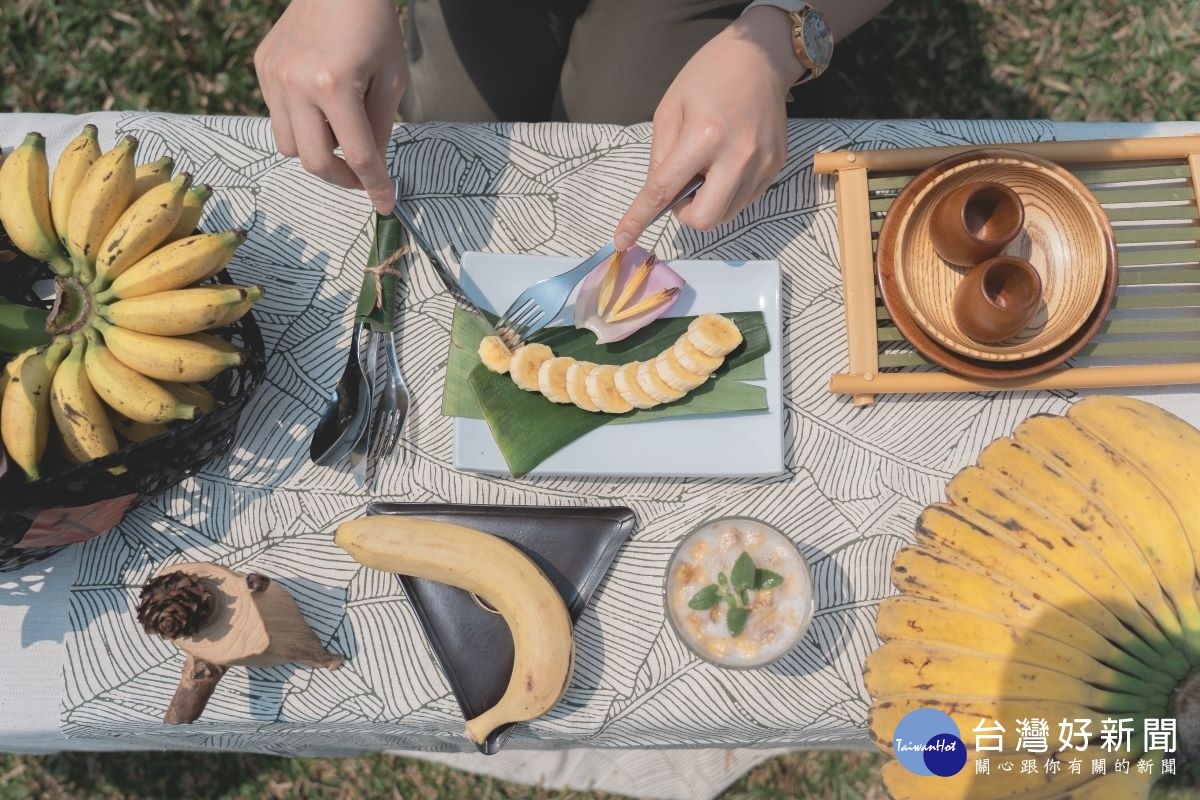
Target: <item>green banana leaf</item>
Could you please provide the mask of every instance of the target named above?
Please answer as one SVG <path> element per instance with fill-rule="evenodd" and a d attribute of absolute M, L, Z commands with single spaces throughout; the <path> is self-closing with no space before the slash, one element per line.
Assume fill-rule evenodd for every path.
<path fill-rule="evenodd" d="M 742 382 L 765 378 L 764 355 L 771 349 L 762 312 L 739 312 L 726 314 L 742 330 L 744 341 L 726 360 L 713 379 L 675 403 L 655 409 L 634 411 L 618 416 L 588 412 L 571 405 L 554 404 L 539 394 L 519 389 L 508 376 L 496 374 L 483 367 L 477 356 L 478 342 L 492 331 L 475 316 L 456 310 L 443 401 L 443 415 L 485 419 L 514 477 L 522 477 L 550 455 L 601 425 L 705 414 L 753 411 L 767 409 L 766 389 Z M 652 358 L 672 344 L 685 330 L 694 317 L 659 319 L 628 339 L 607 345 L 597 345 L 593 333 L 568 326 L 547 331 L 538 338 L 557 354 L 600 363 L 618 364 Z"/>
<path fill-rule="evenodd" d="M 42 309 L 22 305 L 0 298 L 0 353 L 16 354 L 30 348 L 47 344 L 51 338 L 45 328 L 48 312 Z"/>

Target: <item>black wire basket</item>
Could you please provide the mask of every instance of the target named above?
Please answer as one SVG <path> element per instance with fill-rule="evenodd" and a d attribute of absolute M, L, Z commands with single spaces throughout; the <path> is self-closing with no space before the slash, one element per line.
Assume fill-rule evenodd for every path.
<path fill-rule="evenodd" d="M 262 334 L 250 312 L 239 321 L 211 332 L 245 349 L 248 357 L 244 365 L 227 369 L 204 385 L 219 403 L 215 411 L 172 424 L 163 432 L 137 443 L 129 443 L 110 456 L 80 464 L 70 463 L 56 446 L 53 430 L 42 466 L 42 479 L 32 482 L 11 462 L 0 478 L 0 572 L 12 570 L 52 555 L 73 540 L 81 541 L 115 526 L 128 511 L 199 471 L 207 463 L 226 454 L 233 443 L 239 415 L 265 376 L 265 352 Z M 48 308 L 51 302 L 41 299 L 54 276 L 48 267 L 19 253 L 0 225 L 0 266 L 4 276 L 0 283 L 0 296 L 13 302 Z M 224 270 L 213 280 L 225 283 L 234 282 Z M 114 467 L 125 468 L 119 475 L 109 471 Z M 9 357 L 0 355 L 0 365 Z"/>

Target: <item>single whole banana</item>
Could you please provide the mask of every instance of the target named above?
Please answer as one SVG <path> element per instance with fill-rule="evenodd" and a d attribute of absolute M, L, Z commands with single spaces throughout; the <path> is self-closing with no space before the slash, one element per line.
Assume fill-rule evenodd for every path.
<path fill-rule="evenodd" d="M 191 187 L 185 195 L 180 218 L 174 229 L 167 239 L 169 243 L 195 234 L 198 225 L 202 216 L 205 205 L 212 195 L 212 188 L 206 184 L 199 184 Z"/>
<path fill-rule="evenodd" d="M 170 180 L 175 163 L 173 158 L 165 156 L 155 161 L 139 165 L 135 169 L 135 181 L 131 200 L 135 201 L 152 189 L 166 183 Z"/>
<path fill-rule="evenodd" d="M 19 370 L 11 373 L 0 407 L 0 437 L 9 456 L 24 472 L 30 481 L 40 478 L 39 465 L 46 448 L 51 413 L 50 400 L 52 379 L 71 346 L 69 337 L 58 337 L 46 348 L 25 356 Z"/>
<path fill-rule="evenodd" d="M 94 276 L 95 263 L 105 236 L 128 207 L 133 193 L 136 168 L 134 162 L 137 140 L 127 135 L 93 164 L 78 187 L 72 199 L 69 211 L 67 245 L 73 260 L 76 273 L 85 283 L 90 283 Z"/>
<path fill-rule="evenodd" d="M 262 288 L 257 286 L 246 287 L 216 284 L 169 291 L 122 300 L 101 308 L 100 314 L 115 325 L 144 333 L 165 336 L 175 336 L 195 333 L 226 324 L 229 317 L 240 310 L 236 318 L 241 316 L 250 305 L 262 296 Z"/>
<path fill-rule="evenodd" d="M 244 363 L 246 357 L 244 352 L 219 339 L 220 345 L 200 334 L 184 337 L 158 336 L 125 329 L 114 325 L 98 317 L 92 323 L 99 329 L 110 352 L 128 367 L 156 380 L 175 382 L 192 382 L 209 380 L 226 368 Z"/>
<path fill-rule="evenodd" d="M 174 228 L 182 211 L 182 202 L 191 180 L 190 174 L 183 173 L 173 179 L 150 189 L 141 197 L 136 199 L 114 224 L 102 242 L 96 257 L 96 279 L 99 286 L 105 286 L 162 244 Z"/>
<path fill-rule="evenodd" d="M 105 407 L 90 381 L 85 366 L 86 338 L 81 334 L 74 334 L 70 352 L 55 372 L 51 382 L 50 407 L 63 443 L 69 455 L 81 463 L 111 454 L 118 449 L 118 443 Z"/>
<path fill-rule="evenodd" d="M 180 402 L 195 406 L 198 414 L 206 414 L 216 410 L 218 403 L 215 397 L 201 384 L 194 382 L 169 382 L 163 386 L 174 395 Z"/>
<path fill-rule="evenodd" d="M 107 405 L 129 420 L 145 423 L 163 423 L 178 419 L 188 420 L 195 418 L 196 406 L 182 402 L 169 390 L 139 372 L 128 367 L 111 354 L 96 331 L 90 330 L 86 332 L 87 344 L 84 360 L 88 378 L 96 392 Z"/>
<path fill-rule="evenodd" d="M 128 268 L 105 290 L 96 295 L 96 300 L 104 305 L 119 299 L 125 299 L 181 289 L 212 277 L 226 265 L 246 236 L 245 230 L 220 233 L 200 234 L 186 238 L 159 248 Z"/>
<path fill-rule="evenodd" d="M 98 141 L 98 131 L 96 125 L 88 124 L 83 130 L 64 150 L 54 168 L 50 196 L 52 221 L 59 241 L 65 248 L 67 241 L 70 205 L 77 190 L 90 168 L 101 155 L 101 151 Z"/>
<path fill-rule="evenodd" d="M 30 257 L 50 264 L 59 275 L 71 274 L 71 266 L 61 248 L 52 220 L 49 189 L 49 168 L 45 150 L 45 139 L 40 133 L 32 132 L 27 135 L 21 144 L 0 163 L 0 218 L 13 244 Z"/>
<path fill-rule="evenodd" d="M 498 537 L 462 526 L 412 518 L 373 516 L 347 522 L 338 528 L 334 541 L 359 562 L 376 569 L 448 583 L 475 594 L 493 606 L 505 619 L 514 640 L 514 661 L 512 675 L 504 695 L 496 705 L 466 723 L 466 734 L 476 743 L 481 745 L 494 730 L 508 723 L 530 720 L 546 713 L 557 704 L 569 685 L 574 659 L 574 643 L 571 619 L 560 593 L 536 564 L 514 546 Z"/>

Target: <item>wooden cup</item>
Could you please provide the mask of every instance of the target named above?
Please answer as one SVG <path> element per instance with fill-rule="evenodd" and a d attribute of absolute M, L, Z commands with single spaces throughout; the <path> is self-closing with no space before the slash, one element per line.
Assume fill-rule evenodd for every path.
<path fill-rule="evenodd" d="M 938 255 L 949 263 L 960 266 L 971 266 L 1000 253 L 1019 233 L 1024 223 L 1024 208 L 1021 200 L 1013 190 L 1002 184 L 988 181 L 966 184 L 948 193 L 933 210 L 930 221 L 929 238 Z"/>
<path fill-rule="evenodd" d="M 1028 262 L 1015 256 L 1001 255 L 987 260 L 973 267 L 960 282 L 953 297 L 953 311 L 956 322 L 963 333 L 974 340 L 985 343 L 996 343 L 1008 340 L 1024 331 L 1039 310 L 1042 302 L 1042 282 L 1036 269 Z"/>

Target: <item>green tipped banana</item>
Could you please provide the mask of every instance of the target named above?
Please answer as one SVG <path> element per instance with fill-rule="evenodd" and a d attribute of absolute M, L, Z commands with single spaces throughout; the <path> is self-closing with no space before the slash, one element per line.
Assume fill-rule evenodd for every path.
<path fill-rule="evenodd" d="M 244 352 L 222 341 L 200 334 L 184 337 L 157 336 L 124 329 L 98 318 L 93 322 L 100 330 L 109 349 L 116 358 L 132 369 L 157 380 L 172 382 L 195 382 L 208 380 L 227 368 L 244 363 L 246 357 Z"/>
<path fill-rule="evenodd" d="M 89 123 L 83 130 L 65 149 L 54 168 L 50 197 L 52 221 L 58 238 L 61 244 L 66 248 L 70 206 L 75 194 L 90 168 L 101 155 L 97 127 Z"/>
<path fill-rule="evenodd" d="M 24 472 L 29 481 L 40 479 L 39 465 L 46 448 L 51 416 L 50 399 L 52 380 L 71 346 L 71 340 L 65 336 L 54 340 L 49 346 L 26 357 L 17 375 L 11 377 L 6 387 L 0 407 L 0 437 L 9 456 Z"/>
<path fill-rule="evenodd" d="M 125 299 L 181 289 L 212 277 L 226 265 L 247 234 L 239 230 L 222 233 L 202 234 L 186 238 L 160 248 L 130 267 L 114 281 L 110 287 L 96 296 L 97 301 L 103 304 L 110 304 L 119 299 Z"/>
<path fill-rule="evenodd" d="M 48 312 L 42 309 L 13 303 L 0 299 L 0 352 L 14 354 L 20 353 L 33 347 L 43 346 L 49 343 L 50 337 L 45 328 Z"/>
<path fill-rule="evenodd" d="M 101 244 L 96 260 L 96 286 L 106 286 L 136 263 L 159 247 L 173 230 L 182 211 L 183 198 L 191 182 L 191 176 L 186 172 L 173 179 L 150 189 L 141 197 L 135 200 L 116 222 Z"/>
<path fill-rule="evenodd" d="M 87 284 L 94 278 L 94 267 L 104 238 L 128 207 L 133 193 L 136 168 L 134 162 L 137 140 L 130 136 L 126 136 L 91 166 L 72 199 L 69 214 L 67 243 L 77 276 Z"/>
<path fill-rule="evenodd" d="M 34 132 L 27 135 L 22 143 L 0 163 L 0 218 L 13 244 L 30 257 L 50 264 L 57 274 L 66 275 L 71 273 L 71 266 L 60 245 L 52 220 L 49 189 L 49 167 L 45 151 L 45 138 L 39 133 Z"/>
<path fill-rule="evenodd" d="M 168 236 L 167 241 L 172 242 L 195 234 L 206 203 L 212 195 L 212 188 L 206 184 L 199 184 L 191 187 L 185 195 L 180 219 L 172 233 Z"/>
<path fill-rule="evenodd" d="M 102 316 L 117 326 L 144 333 L 162 336 L 175 336 L 196 333 L 226 324 L 226 319 L 245 308 L 263 295 L 259 286 L 244 287 L 217 284 L 175 290 L 121 300 L 101 309 Z"/>
<path fill-rule="evenodd" d="M 181 402 L 195 406 L 198 414 L 210 413 L 218 407 L 218 400 L 201 384 L 193 382 L 172 382 L 163 385 Z"/>
<path fill-rule="evenodd" d="M 170 180 L 175 163 L 173 158 L 166 156 L 153 162 L 137 166 L 135 170 L 135 181 L 132 196 L 132 201 L 136 201 L 152 189 L 166 183 Z"/>

